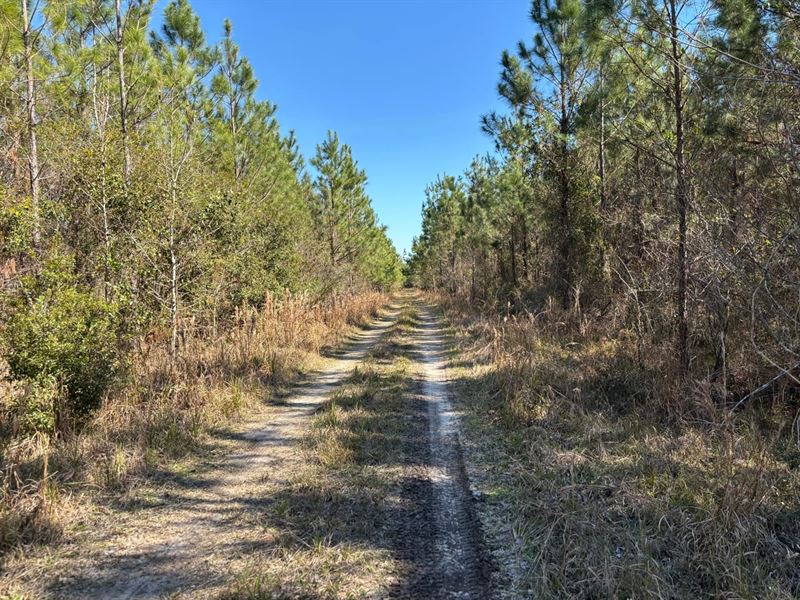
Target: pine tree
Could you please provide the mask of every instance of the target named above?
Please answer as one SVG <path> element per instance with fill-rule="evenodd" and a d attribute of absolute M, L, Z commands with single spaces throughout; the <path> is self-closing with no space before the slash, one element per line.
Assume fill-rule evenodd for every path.
<path fill-rule="evenodd" d="M 539 109 L 553 126 L 546 125 L 551 132 L 554 151 L 552 158 L 547 151 L 539 156 L 547 165 L 546 170 L 558 180 L 558 218 L 560 245 L 557 275 L 562 303 L 565 308 L 571 304 L 575 284 L 577 239 L 574 209 L 576 190 L 575 172 L 578 141 L 576 127 L 579 108 L 590 82 L 591 50 L 586 31 L 587 9 L 582 0 L 534 0 L 529 16 L 537 28 L 532 45 L 519 44 L 519 54 L 530 70 L 537 85 L 552 90 L 539 105 Z"/>
<path fill-rule="evenodd" d="M 365 191 L 366 175 L 353 159 L 350 147 L 340 143 L 337 133 L 329 131 L 327 139 L 318 145 L 315 157 L 311 159 L 311 164 L 317 171 L 314 187 L 316 192 L 314 208 L 317 219 L 325 230 L 325 237 L 328 241 L 330 265 L 335 266 L 341 261 L 354 258 L 359 246 L 359 232 L 372 224 L 373 217 Z"/>
<path fill-rule="evenodd" d="M 239 55 L 239 48 L 232 40 L 232 23 L 228 19 L 224 23 L 224 33 L 221 45 L 221 59 L 219 69 L 211 84 L 211 91 L 221 102 L 219 118 L 225 121 L 227 126 L 228 161 L 231 166 L 234 179 L 238 184 L 241 179 L 249 159 L 245 145 L 248 133 L 242 131 L 250 125 L 249 120 L 254 119 L 262 122 L 267 118 L 271 117 L 275 110 L 273 106 L 267 103 L 259 105 L 255 100 L 254 94 L 258 84 L 249 61 Z"/>
<path fill-rule="evenodd" d="M 168 296 L 163 299 L 168 306 L 171 328 L 171 356 L 174 362 L 177 356 L 182 304 L 186 276 L 192 272 L 192 263 L 198 259 L 206 233 L 198 220 L 204 198 L 192 193 L 198 183 L 197 171 L 192 169 L 203 123 L 202 118 L 209 110 L 209 94 L 203 82 L 216 65 L 216 52 L 207 46 L 199 19 L 186 0 L 175 0 L 165 8 L 162 38 L 153 34 L 152 45 L 161 65 L 161 99 L 165 107 L 157 130 L 165 156 L 163 194 L 165 200 L 163 210 L 159 207 L 161 239 L 156 242 L 167 262 L 157 275 L 167 283 Z"/>

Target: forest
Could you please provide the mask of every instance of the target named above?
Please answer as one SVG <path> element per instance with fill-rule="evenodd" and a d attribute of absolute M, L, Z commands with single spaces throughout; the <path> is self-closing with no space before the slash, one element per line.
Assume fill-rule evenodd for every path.
<path fill-rule="evenodd" d="M 789 3 L 764 5 L 748 1 L 595 3 L 575 1 L 563 2 L 534 1 L 530 15 L 536 31 L 533 39 L 502 55 L 498 91 L 508 111 L 483 115 L 482 128 L 496 141 L 498 156 L 477 157 L 461 176 L 444 175 L 430 185 L 411 264 L 417 283 L 491 310 L 515 315 L 547 304 L 578 322 L 605 323 L 615 339 L 625 331 L 630 358 L 642 368 L 657 370 L 671 383 L 704 380 L 715 401 L 725 402 L 757 390 L 767 375 L 777 376 L 767 392 L 798 384 L 798 203 L 797 108 L 799 52 L 797 7 Z M 681 409 L 681 392 L 665 396 L 665 409 Z"/>
<path fill-rule="evenodd" d="M 4 2 L 1 15 L 2 139 L 0 237 L 2 264 L 2 330 L 8 373 L 27 390 L 14 402 L 21 427 L 53 429 L 96 408 L 121 374 L 132 347 L 145 338 L 159 344 L 166 338 L 170 363 L 177 370 L 189 339 L 216 333 L 231 323 L 242 306 L 260 307 L 273 295 L 306 293 L 313 303 L 329 302 L 339 294 L 390 289 L 400 281 L 400 260 L 373 211 L 365 190 L 366 178 L 349 147 L 332 132 L 317 146 L 311 175 L 292 134 L 280 131 L 275 105 L 255 98 L 258 82 L 247 58 L 240 55 L 229 20 L 223 24 L 224 38 L 219 46 L 208 45 L 199 20 L 186 0 L 168 3 L 160 31 L 150 31 L 152 2 L 52 1 L 36 5 L 34 14 L 25 2 Z"/>
<path fill-rule="evenodd" d="M 474 118 L 495 151 L 478 155 L 459 173 L 443 173 L 425 188 L 420 233 L 402 259 L 373 207 L 357 151 L 331 129 L 311 152 L 278 123 L 279 107 L 263 98 L 252 64 L 240 51 L 233 22 L 203 23 L 187 0 L 0 0 L 0 599 L 55 598 L 453 598 L 791 598 L 800 595 L 800 138 L 800 4 L 788 0 L 531 0 L 528 37 L 498 55 L 497 106 Z M 218 27 L 220 43 L 206 40 Z"/>
<path fill-rule="evenodd" d="M 796 548 L 798 408 L 800 384 L 800 154 L 800 13 L 796 2 L 660 0 L 627 1 L 533 0 L 530 11 L 531 37 L 501 55 L 497 91 L 505 106 L 480 117 L 483 130 L 495 141 L 496 154 L 476 157 L 461 173 L 443 175 L 427 186 L 422 225 L 408 267 L 415 285 L 434 291 L 479 358 L 493 367 L 473 405 L 483 419 L 498 420 L 517 446 L 511 449 L 519 519 L 539 572 L 523 577 L 538 597 L 587 597 L 587 580 L 602 589 L 601 597 L 791 597 L 799 594 L 792 556 Z"/>
<path fill-rule="evenodd" d="M 141 435 L 142 426 L 155 438 L 148 443 L 162 452 L 165 436 L 193 436 L 204 421 L 201 377 L 212 379 L 226 357 L 225 346 L 255 337 L 254 329 L 270 330 L 262 376 L 268 379 L 299 368 L 297 357 L 279 353 L 316 348 L 333 340 L 342 326 L 366 316 L 385 292 L 397 286 L 402 278 L 400 258 L 375 214 L 365 188 L 367 180 L 350 147 L 331 131 L 306 162 L 291 132 L 281 131 L 275 104 L 255 99 L 259 83 L 248 59 L 240 53 L 230 21 L 217 24 L 223 32 L 221 44 L 209 45 L 199 19 L 186 0 L 167 3 L 159 29 L 152 29 L 154 2 L 137 0 L 17 2 L 0 3 L 0 398 L 4 455 L 0 545 L 13 542 L 18 528 L 5 522 L 26 520 L 19 493 L 34 470 L 47 481 L 47 458 L 84 430 L 105 430 L 87 452 L 87 468 L 114 450 L 122 435 Z M 146 416 L 127 414 L 141 403 L 161 407 Z M 287 314 L 306 317 L 306 331 L 295 332 Z"/>

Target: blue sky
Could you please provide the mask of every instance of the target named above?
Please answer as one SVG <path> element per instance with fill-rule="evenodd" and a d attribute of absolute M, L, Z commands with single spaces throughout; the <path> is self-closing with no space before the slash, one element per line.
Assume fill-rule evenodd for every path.
<path fill-rule="evenodd" d="M 529 0 L 456 1 L 440 0 L 245 1 L 192 0 L 211 43 L 219 40 L 224 17 L 232 20 L 234 38 L 253 65 L 260 83 L 258 96 L 278 104 L 278 118 L 284 131 L 295 130 L 304 156 L 308 159 L 329 128 L 337 131 L 369 177 L 368 189 L 378 215 L 399 251 L 410 248 L 412 237 L 418 234 L 425 186 L 440 174 L 462 172 L 474 155 L 491 150 L 492 143 L 479 129 L 479 115 L 501 106 L 496 91 L 500 52 L 505 48 L 513 48 L 519 39 L 530 37 L 532 28 L 527 19 Z M 155 11 L 160 13 L 167 1 L 160 0 Z"/>

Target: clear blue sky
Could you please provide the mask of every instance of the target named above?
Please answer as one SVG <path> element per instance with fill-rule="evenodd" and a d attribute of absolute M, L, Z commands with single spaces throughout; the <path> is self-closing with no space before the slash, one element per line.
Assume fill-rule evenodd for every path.
<path fill-rule="evenodd" d="M 491 150 L 491 142 L 480 130 L 479 115 L 502 106 L 495 92 L 501 51 L 530 36 L 533 29 L 527 18 L 529 0 L 447 0 L 249 1 L 193 0 L 192 5 L 199 15 L 210 42 L 219 41 L 224 17 L 232 20 L 234 38 L 253 65 L 260 83 L 258 97 L 276 102 L 282 131 L 295 130 L 305 159 L 313 156 L 315 145 L 324 138 L 328 129 L 337 130 L 369 177 L 368 191 L 380 218 L 399 251 L 410 248 L 412 237 L 418 234 L 425 186 L 441 173 L 456 174 L 466 168 L 474 155 Z M 166 0 L 159 0 L 155 22 L 159 22 Z"/>

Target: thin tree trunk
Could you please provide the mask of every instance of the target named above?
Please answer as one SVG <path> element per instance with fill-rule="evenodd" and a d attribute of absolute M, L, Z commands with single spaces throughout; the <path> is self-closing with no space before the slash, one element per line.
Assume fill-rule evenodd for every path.
<path fill-rule="evenodd" d="M 28 11 L 28 0 L 21 0 L 23 23 L 23 41 L 26 70 L 26 100 L 27 126 L 29 138 L 28 165 L 28 175 L 31 198 L 31 209 L 33 220 L 33 239 L 34 245 L 38 250 L 41 245 L 40 208 L 39 162 L 36 131 L 36 112 L 32 41 L 31 36 L 31 17 Z"/>
<path fill-rule="evenodd" d="M 234 84 L 230 71 L 228 77 L 228 81 L 231 92 L 229 100 L 230 125 L 232 140 L 233 164 L 234 179 L 238 183 L 241 176 L 241 170 L 238 155 L 238 142 L 237 105 L 233 94 Z"/>
<path fill-rule="evenodd" d="M 600 206 L 601 212 L 605 210 L 607 202 L 605 169 L 606 171 L 605 156 L 605 110 L 605 102 L 601 98 L 600 105 L 600 141 L 599 139 L 598 173 L 600 182 Z M 600 79 L 601 91 L 604 83 L 602 68 L 600 74 Z"/>
<path fill-rule="evenodd" d="M 176 211 L 178 207 L 178 185 L 180 165 L 177 170 L 173 169 L 170 185 L 170 193 L 171 199 L 169 231 L 170 277 L 170 309 L 171 331 L 170 356 L 173 370 L 175 368 L 178 351 L 179 317 L 179 265 L 177 253 L 175 226 L 176 220 Z"/>
<path fill-rule="evenodd" d="M 522 262 L 523 270 L 523 278 L 526 283 L 529 281 L 529 255 L 528 232 L 526 221 L 524 217 L 520 220 L 521 224 Z"/>
<path fill-rule="evenodd" d="M 171 285 L 170 313 L 171 321 L 171 342 L 170 346 L 171 354 L 171 358 L 174 366 L 178 350 L 178 285 L 178 263 L 176 254 L 174 228 L 171 224 L 170 229 L 170 238 L 169 247 L 170 255 L 171 277 L 170 283 Z"/>
<path fill-rule="evenodd" d="M 474 251 L 472 254 L 471 276 L 470 293 L 470 302 L 471 304 L 475 302 L 476 292 L 475 272 L 476 270 L 476 261 Z"/>
<path fill-rule="evenodd" d="M 124 63 L 124 53 L 123 26 L 121 12 L 121 0 L 115 0 L 116 26 L 116 35 L 115 40 L 116 44 L 118 73 L 119 99 L 120 125 L 124 159 L 123 172 L 125 184 L 129 183 L 131 171 L 131 156 L 129 144 L 129 136 L 127 118 L 127 94 Z"/>
<path fill-rule="evenodd" d="M 101 206 L 103 226 L 104 248 L 105 252 L 104 263 L 104 298 L 107 302 L 110 297 L 110 287 L 112 254 L 110 225 L 108 211 L 108 203 L 106 185 L 105 139 L 103 139 L 102 149 L 103 157 L 101 166 L 102 170 L 101 185 Z"/>
<path fill-rule="evenodd" d="M 678 213 L 678 229 L 677 284 L 676 307 L 678 329 L 676 342 L 680 376 L 682 380 L 686 377 L 689 368 L 687 306 L 687 222 L 688 186 L 684 153 L 684 123 L 682 89 L 683 81 L 680 61 L 681 57 L 678 42 L 678 18 L 675 0 L 669 0 L 669 8 L 671 31 L 671 45 L 673 69 L 673 99 L 675 122 L 675 159 L 676 178 L 675 197 Z"/>
<path fill-rule="evenodd" d="M 329 241 L 331 265 L 336 266 L 336 228 L 335 211 L 334 194 L 331 190 L 329 200 Z"/>
<path fill-rule="evenodd" d="M 599 251 L 603 278 L 609 280 L 611 276 L 611 269 L 609 264 L 608 241 L 608 234 L 604 220 L 607 209 L 606 162 L 605 110 L 605 100 L 601 96 L 600 105 L 600 135 L 598 153 L 599 201 L 599 208 L 600 216 L 603 221 L 600 226 L 601 240 Z M 604 91 L 604 75 L 601 67 L 599 77 L 600 77 L 601 95 Z"/>
<path fill-rule="evenodd" d="M 634 241 L 637 259 L 641 260 L 644 255 L 644 236 L 643 201 L 642 186 L 641 157 L 639 148 L 637 147 L 634 155 L 634 159 L 636 170 L 636 189 L 634 193 Z"/>
<path fill-rule="evenodd" d="M 560 274 L 562 303 L 563 309 L 568 309 L 570 304 L 570 293 L 572 285 L 572 279 L 570 259 L 571 245 L 571 238 L 569 208 L 569 176 L 567 172 L 568 167 L 567 162 L 568 158 L 567 137 L 567 122 L 566 109 L 562 100 L 562 112 L 560 129 L 562 137 L 561 144 L 561 163 L 559 171 L 560 202 L 559 211 L 559 218 L 562 235 L 560 247 L 561 272 Z"/>
<path fill-rule="evenodd" d="M 110 298 L 110 291 L 111 285 L 110 280 L 112 255 L 110 222 L 108 208 L 108 199 L 106 175 L 107 169 L 106 136 L 106 123 L 108 112 L 107 107 L 103 114 L 102 119 L 97 96 L 97 81 L 98 75 L 96 65 L 93 59 L 92 64 L 92 82 L 91 86 L 92 112 L 95 126 L 101 140 L 101 171 L 101 207 L 105 256 L 104 257 L 103 280 L 104 298 L 107 302 Z"/>
<path fill-rule="evenodd" d="M 510 229 L 509 244 L 510 257 L 511 271 L 511 283 L 513 288 L 517 289 L 517 268 L 516 253 L 515 242 L 514 227 L 513 222 Z"/>

